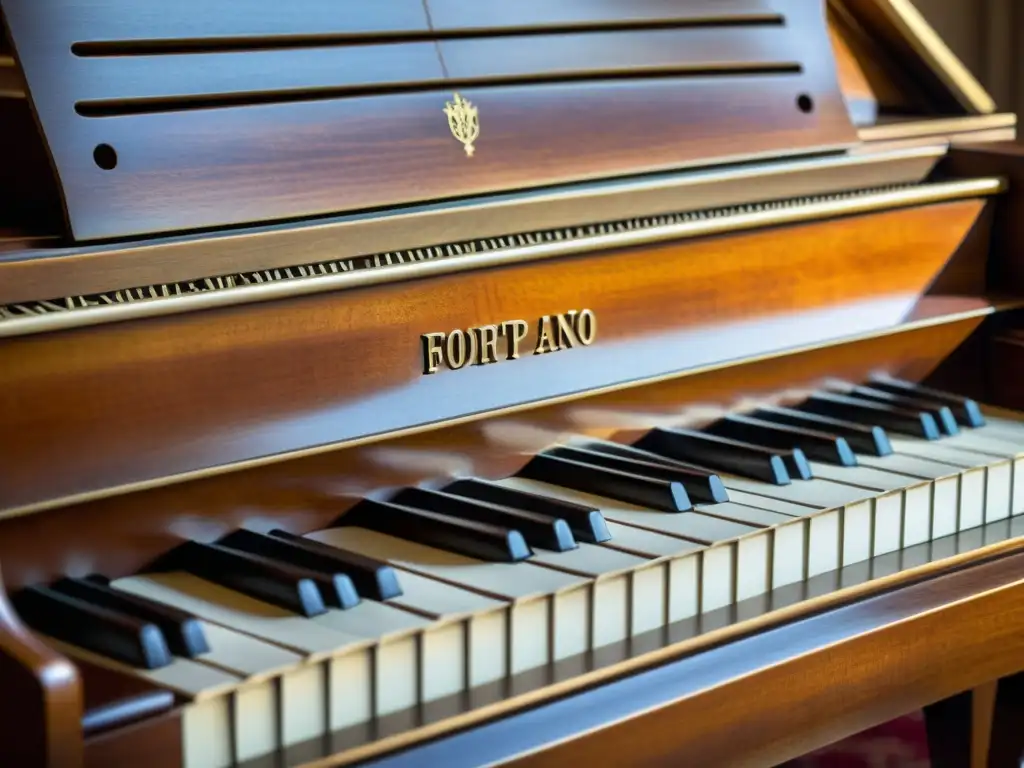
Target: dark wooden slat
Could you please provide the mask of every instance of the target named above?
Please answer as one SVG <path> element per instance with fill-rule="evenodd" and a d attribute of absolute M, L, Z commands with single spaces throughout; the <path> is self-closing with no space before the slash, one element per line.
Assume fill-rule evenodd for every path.
<path fill-rule="evenodd" d="M 464 88 L 459 91 L 479 109 L 481 129 L 472 159 L 452 135 L 442 109 L 453 96 L 442 91 L 323 101 L 137 115 L 47 123 L 47 136 L 58 162 L 75 236 L 87 239 L 236 224 L 391 205 L 562 182 L 590 177 L 666 170 L 716 159 L 771 153 L 783 154 L 849 143 L 854 138 L 840 97 L 806 76 L 785 75 L 636 80 L 492 88 Z M 109 172 L 93 164 L 93 150 L 103 144 L 116 150 L 119 165 Z M 811 114 L 800 111 L 796 101 L 807 93 L 816 105 Z"/>
<path fill-rule="evenodd" d="M 446 76 L 459 82 L 497 78 L 545 78 L 629 72 L 635 75 L 655 72 L 777 69 L 793 63 L 794 46 L 793 31 L 783 28 L 724 28 L 613 32 L 451 40 L 440 42 L 396 42 L 371 45 L 289 48 L 271 50 L 89 58 L 79 62 L 72 88 L 78 108 L 88 112 L 93 102 L 116 103 L 122 100 L 136 100 L 142 107 L 148 100 L 206 98 L 217 105 L 216 97 L 245 94 L 258 101 L 299 93 L 314 97 L 334 91 L 355 93 L 405 85 L 443 89 Z"/>
<path fill-rule="evenodd" d="M 10 471 L 0 489 L 0 510 L 390 431 L 628 381 L 872 331 L 897 328 L 975 223 L 984 203 L 968 201 L 735 236 L 452 275 L 443 278 L 75 331 L 4 340 L 0 347 L 0 421 L 19 440 L 0 443 L 0 464 Z M 576 308 L 584 300 L 598 315 L 601 330 L 593 346 L 422 377 L 420 334 L 523 317 L 533 324 L 543 314 Z M 940 312 L 985 305 L 939 302 Z M 949 330 L 951 338 L 979 321 L 973 320 Z M 765 316 L 773 316 L 772 333 L 762 332 Z M 679 301 L 681 285 L 693 299 Z M 536 342 L 532 331 L 523 348 Z M 728 247 L 730 260 L 717 258 Z"/>
<path fill-rule="evenodd" d="M 588 72 L 605 73 L 620 71 L 643 72 L 691 68 L 695 70 L 757 69 L 792 63 L 799 53 L 793 31 L 786 28 L 727 27 L 718 29 L 689 28 L 648 31 L 622 31 L 580 34 L 543 35 L 526 38 L 515 37 L 444 40 L 438 44 L 446 69 L 452 79 L 556 75 Z"/>
<path fill-rule="evenodd" d="M 445 77 L 433 42 L 409 42 L 345 47 L 329 47 L 122 57 L 102 57 L 83 59 L 75 70 L 74 90 L 75 102 L 85 108 L 91 101 L 152 100 L 172 98 L 224 96 L 250 93 L 255 98 L 266 98 L 266 94 L 306 93 L 313 98 L 324 90 L 371 89 L 413 83 L 440 88 Z"/>

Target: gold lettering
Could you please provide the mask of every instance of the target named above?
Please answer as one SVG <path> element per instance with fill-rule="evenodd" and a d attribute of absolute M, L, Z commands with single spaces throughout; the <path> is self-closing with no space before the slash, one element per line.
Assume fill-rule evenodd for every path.
<path fill-rule="evenodd" d="M 442 333 L 428 333 L 422 335 L 421 339 L 423 355 L 423 373 L 426 375 L 436 373 L 443 360 L 443 347 L 445 342 L 446 334 Z"/>
<path fill-rule="evenodd" d="M 478 354 L 474 361 L 474 365 L 483 365 L 497 362 L 497 347 L 499 328 L 495 325 L 488 325 L 477 327 L 472 329 Z"/>
<path fill-rule="evenodd" d="M 551 318 L 548 314 L 538 320 L 538 335 L 536 346 L 534 350 L 534 355 L 544 354 L 550 352 L 559 351 L 560 347 L 556 338 L 556 334 L 552 329 Z"/>
<path fill-rule="evenodd" d="M 528 323 L 523 320 L 512 320 L 501 323 L 500 328 L 500 334 L 504 336 L 506 340 L 506 359 L 510 360 L 514 360 L 519 358 L 521 344 L 525 339 L 528 333 L 529 327 Z"/>
<path fill-rule="evenodd" d="M 577 313 L 576 310 L 570 310 L 569 312 L 557 315 L 557 325 L 555 329 L 556 340 L 559 348 L 564 349 L 573 348 L 578 341 L 575 326 L 575 322 Z"/>
<path fill-rule="evenodd" d="M 591 309 L 584 309 L 575 316 L 575 333 L 577 338 L 582 345 L 587 346 L 591 345 L 596 338 L 597 330 L 597 320 L 596 315 Z"/>
<path fill-rule="evenodd" d="M 456 329 L 448 334 L 445 349 L 444 363 L 452 370 L 458 370 L 465 366 L 469 358 L 469 354 L 470 350 L 466 334 L 462 330 Z"/>
<path fill-rule="evenodd" d="M 434 374 L 443 366 L 451 370 L 459 370 L 470 365 L 479 366 L 495 363 L 501 359 L 516 360 L 522 354 L 531 330 L 527 320 L 517 319 L 494 324 L 475 326 L 465 329 L 456 329 L 446 333 L 430 333 L 420 334 L 423 375 Z M 596 340 L 598 323 L 595 311 L 590 309 L 574 310 L 558 314 L 544 315 L 537 320 L 536 339 L 532 354 L 539 355 L 591 345 Z M 503 341 L 501 353 L 498 345 Z"/>

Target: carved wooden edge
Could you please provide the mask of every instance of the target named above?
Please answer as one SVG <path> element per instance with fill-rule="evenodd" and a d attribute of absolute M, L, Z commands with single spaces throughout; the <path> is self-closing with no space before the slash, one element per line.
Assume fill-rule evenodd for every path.
<path fill-rule="evenodd" d="M 30 634 L 22 624 L 8 601 L 0 580 L 0 697 L 0 764 L 38 768 L 80 768 L 83 764 L 83 740 L 81 724 L 83 694 L 79 673 L 72 663 L 46 646 Z"/>

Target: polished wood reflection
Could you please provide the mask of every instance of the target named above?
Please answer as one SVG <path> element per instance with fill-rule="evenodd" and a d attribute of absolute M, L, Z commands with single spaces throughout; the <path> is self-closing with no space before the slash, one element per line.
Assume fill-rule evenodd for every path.
<path fill-rule="evenodd" d="M 0 457 L 12 474 L 0 488 L 0 511 L 239 462 L 376 435 L 691 369 L 894 328 L 916 316 L 920 297 L 939 284 L 946 294 L 971 295 L 979 285 L 985 246 L 985 201 L 966 200 L 748 233 L 509 266 L 417 281 L 7 340 L 0 347 L 0 418 L 20 440 L 0 447 Z M 421 334 L 557 313 L 587 307 L 601 319 L 597 342 L 553 355 L 529 356 L 507 363 L 422 376 Z M 534 328 L 523 346 L 536 345 Z"/>

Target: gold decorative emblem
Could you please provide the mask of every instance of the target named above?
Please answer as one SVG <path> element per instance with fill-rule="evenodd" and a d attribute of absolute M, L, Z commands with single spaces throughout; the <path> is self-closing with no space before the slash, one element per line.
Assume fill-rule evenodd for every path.
<path fill-rule="evenodd" d="M 464 145 L 467 156 L 472 157 L 475 151 L 474 142 L 479 137 L 480 129 L 477 107 L 458 93 L 454 93 L 452 101 L 447 102 L 444 109 L 452 135 Z"/>

